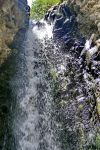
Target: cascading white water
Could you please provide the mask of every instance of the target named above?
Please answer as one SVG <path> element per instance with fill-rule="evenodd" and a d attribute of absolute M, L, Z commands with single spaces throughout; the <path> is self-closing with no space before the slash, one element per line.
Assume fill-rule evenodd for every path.
<path fill-rule="evenodd" d="M 51 106 L 52 104 L 52 98 L 50 86 L 49 82 L 47 79 L 47 66 L 44 51 L 46 46 L 44 41 L 47 39 L 49 40 L 52 36 L 52 26 L 48 25 L 44 22 L 44 24 L 43 28 L 38 28 L 38 26 L 30 27 L 26 34 L 26 37 L 24 42 L 22 46 L 22 51 L 20 51 L 18 58 L 16 75 L 15 76 L 12 80 L 11 85 L 12 83 L 13 92 L 17 102 L 14 116 L 14 120 L 13 129 L 16 143 L 16 149 L 19 150 L 60 150 L 59 145 L 55 140 L 52 122 L 52 118 L 51 114 L 52 110 Z"/>

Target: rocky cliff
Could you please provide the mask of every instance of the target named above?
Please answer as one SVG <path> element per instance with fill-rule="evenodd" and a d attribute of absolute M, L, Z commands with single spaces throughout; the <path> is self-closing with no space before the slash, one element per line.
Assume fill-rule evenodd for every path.
<path fill-rule="evenodd" d="M 28 14 L 29 8 L 27 5 L 27 0 L 0 0 L 0 63 L 1 65 L 8 56 L 11 52 L 11 51 L 9 47 L 9 46 L 13 40 L 14 38 L 14 37 L 20 28 L 26 27 L 28 23 L 29 13 Z"/>
<path fill-rule="evenodd" d="M 67 1 L 52 7 L 45 15 L 45 19 L 48 23 L 53 24 L 53 37 L 61 47 L 59 51 L 56 50 L 55 54 L 49 51 L 46 52 L 51 54 L 46 56 L 50 56 L 49 63 L 54 59 L 53 63 L 53 67 L 51 70 L 50 75 L 53 79 L 54 89 L 53 93 L 54 95 L 55 112 L 54 116 L 57 116 L 57 123 L 61 122 L 63 131 L 59 132 L 59 128 L 58 130 L 59 138 L 62 144 L 62 149 L 65 150 L 69 149 L 72 150 L 100 150 L 100 128 L 99 130 L 100 122 L 100 64 L 100 53 L 96 51 L 98 53 L 91 53 L 91 59 L 86 55 L 92 52 L 100 47 L 98 37 L 99 39 L 100 31 L 99 25 L 100 19 L 100 10 L 99 3 L 100 5 L 100 0 L 94 0 L 96 1 L 91 0 L 85 1 L 79 0 Z M 93 40 L 88 50 L 84 45 L 89 45 L 86 40 L 91 43 L 90 35 L 94 33 L 96 35 Z M 83 56 L 82 54 L 83 50 L 87 51 Z M 96 46 L 96 38 L 99 44 Z M 60 67 L 62 71 L 60 73 L 59 69 Z M 87 62 L 89 58 L 89 63 Z M 89 41 L 86 39 L 90 39 Z M 61 61 L 62 58 L 62 63 Z"/>
<path fill-rule="evenodd" d="M 75 10 L 78 15 L 77 18 L 78 23 L 79 21 L 81 31 L 82 33 L 88 36 L 90 36 L 92 32 L 96 33 L 97 36 L 100 36 L 100 0 L 76 0 L 70 1 L 72 0 L 67 0 L 67 1 L 69 5 L 73 5 L 73 6 Z"/>

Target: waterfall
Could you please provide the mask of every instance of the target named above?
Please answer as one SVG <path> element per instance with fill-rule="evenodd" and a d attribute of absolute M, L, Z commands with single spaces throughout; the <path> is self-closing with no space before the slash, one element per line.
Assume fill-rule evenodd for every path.
<path fill-rule="evenodd" d="M 59 150 L 59 143 L 56 143 L 54 133 L 52 117 L 52 97 L 50 85 L 48 77 L 48 67 L 45 54 L 45 49 L 47 45 L 45 45 L 45 40 L 51 40 L 52 36 L 52 26 L 48 25 L 44 22 L 42 20 L 43 27 L 38 28 L 40 27 L 36 24 L 33 28 L 30 22 L 30 26 L 26 34 L 25 40 L 23 44 L 21 49 L 22 49 L 19 54 L 16 61 L 16 74 L 13 78 L 11 82 L 11 85 L 13 90 L 14 96 L 17 102 L 15 109 L 13 125 L 13 130 L 15 138 L 16 148 L 18 150 Z"/>
<path fill-rule="evenodd" d="M 49 9 L 45 14 L 43 20 L 39 21 L 29 20 L 30 11 L 30 7 L 26 5 L 27 0 L 25 0 L 25 5 L 23 4 L 23 0 L 19 0 L 17 4 L 23 15 L 22 19 L 24 24 L 17 33 L 12 44 L 10 45 L 8 38 L 5 41 L 8 46 L 12 49 L 12 53 L 2 66 L 0 68 L 0 98 L 1 102 L 0 111 L 0 150 L 100 150 L 100 76 L 100 55 L 99 51 L 100 45 L 100 39 L 98 39 L 96 28 L 92 30 L 91 25 L 85 29 L 84 25 L 84 20 L 86 16 L 79 13 L 79 7 L 78 5 L 74 7 L 75 1 L 67 3 L 67 1 L 58 4 Z M 6 23 L 9 19 L 9 12 L 7 16 L 2 16 L 6 19 Z M 16 11 L 15 13 L 15 19 L 11 17 L 12 21 L 16 20 Z M 7 25 L 10 31 L 9 21 L 6 25 Z M 81 17 L 82 15 L 83 21 L 81 22 Z M 96 33 L 96 37 L 94 33 L 93 35 L 92 32 Z M 90 38 L 88 37 L 92 34 Z"/>
<path fill-rule="evenodd" d="M 98 128 L 95 126 L 99 126 L 98 120 L 95 124 L 95 117 L 99 117 L 96 108 L 96 97 L 94 91 L 98 90 L 98 85 L 99 80 L 93 78 L 92 74 L 88 70 L 86 65 L 80 57 L 80 53 L 83 46 L 80 41 L 77 40 L 70 37 L 65 37 L 56 40 L 54 33 L 54 27 L 48 23 L 42 20 L 40 22 L 30 21 L 30 25 L 28 30 L 26 33 L 25 39 L 21 46 L 21 49 L 16 59 L 16 72 L 11 82 L 12 91 L 14 98 L 16 102 L 14 111 L 13 111 L 13 120 L 12 129 L 15 141 L 14 146 L 15 144 L 14 150 L 73 150 L 82 149 L 86 150 L 92 147 L 96 150 L 96 144 L 95 139 Z"/>

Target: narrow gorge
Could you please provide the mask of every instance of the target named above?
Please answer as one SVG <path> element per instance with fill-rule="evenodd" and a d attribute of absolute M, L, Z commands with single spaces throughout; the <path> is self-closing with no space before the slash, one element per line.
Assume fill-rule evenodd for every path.
<path fill-rule="evenodd" d="M 48 9 L 45 13 L 43 19 L 38 21 L 30 19 L 30 9 L 27 0 L 0 0 L 0 150 L 100 150 L 100 0 L 70 0 L 62 1 Z"/>

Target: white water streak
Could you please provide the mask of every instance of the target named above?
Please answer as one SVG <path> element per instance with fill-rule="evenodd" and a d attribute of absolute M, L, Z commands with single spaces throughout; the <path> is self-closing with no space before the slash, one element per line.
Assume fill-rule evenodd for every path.
<path fill-rule="evenodd" d="M 44 144 L 45 140 L 47 144 L 46 150 L 59 150 L 59 148 L 55 145 L 53 132 L 50 125 L 51 109 L 52 98 L 50 94 L 50 88 L 48 82 L 46 84 L 45 75 L 46 77 L 45 70 L 45 66 L 43 65 L 42 64 L 45 60 L 43 56 L 43 50 L 45 46 L 43 40 L 43 39 L 47 37 L 50 38 L 52 37 L 52 31 L 50 26 L 46 24 L 44 28 L 40 30 L 38 27 L 34 27 L 32 31 L 30 28 L 26 35 L 26 40 L 23 45 L 23 49 L 19 56 L 21 61 L 21 62 L 18 63 L 18 68 L 19 68 L 15 77 L 12 81 L 12 85 L 14 88 L 16 94 L 16 98 L 18 102 L 18 104 L 15 115 L 14 126 L 14 131 L 15 137 L 18 142 L 17 150 L 43 150 L 39 146 L 40 143 L 43 143 L 42 146 L 46 144 Z M 43 90 L 42 95 L 39 100 L 38 98 L 39 94 L 39 92 L 37 89 L 37 85 L 40 85 L 38 84 L 47 85 L 47 88 L 45 92 Z M 47 130 L 44 135 L 43 138 L 44 139 L 40 139 L 43 125 Z M 42 102 L 44 105 L 43 112 L 39 112 L 39 109 L 36 107 L 41 107 Z M 37 131 L 38 125 L 39 123 L 41 119 L 43 120 L 42 127 L 40 127 Z M 40 64 L 42 65 L 35 67 L 35 63 L 38 64 L 36 65 Z M 35 53 L 37 53 L 37 56 L 35 56 Z M 34 74 L 37 73 L 37 75 Z M 44 100 L 43 102 L 41 101 Z"/>

